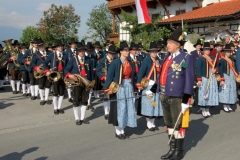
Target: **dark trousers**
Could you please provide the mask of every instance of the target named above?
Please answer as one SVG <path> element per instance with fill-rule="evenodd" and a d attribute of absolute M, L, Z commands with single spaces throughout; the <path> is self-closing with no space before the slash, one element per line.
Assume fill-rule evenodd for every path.
<path fill-rule="evenodd" d="M 53 86 L 53 96 L 59 96 L 57 95 L 62 96 L 64 95 L 65 86 L 65 84 L 63 80 L 64 79 L 60 79 L 56 82 L 52 82 Z"/>
<path fill-rule="evenodd" d="M 29 78 L 28 71 L 21 71 L 22 77 L 22 82 L 23 84 L 27 84 L 28 83 L 29 85 Z"/>
<path fill-rule="evenodd" d="M 34 77 L 34 75 L 32 71 L 30 72 L 28 72 L 29 79 L 30 83 L 30 85 L 37 85 L 36 80 Z"/>
<path fill-rule="evenodd" d="M 21 72 L 19 69 L 9 68 L 9 72 L 11 76 L 11 80 L 21 80 L 22 77 Z"/>
<path fill-rule="evenodd" d="M 160 97 L 162 105 L 164 121 L 165 125 L 169 128 L 174 128 L 174 127 L 176 123 L 178 118 L 181 111 L 181 107 L 182 99 L 181 97 L 172 97 L 166 96 L 161 94 Z M 176 130 L 180 129 L 182 120 L 181 121 L 181 117 L 176 128 Z"/>
<path fill-rule="evenodd" d="M 1 68 L 0 71 L 0 80 L 4 80 L 4 76 L 5 77 L 7 72 L 7 68 L 5 67 L 3 68 Z"/>
<path fill-rule="evenodd" d="M 87 105 L 88 103 L 89 94 L 90 90 L 86 91 L 85 88 L 85 87 L 83 84 L 82 86 L 78 86 L 73 88 L 73 105 L 74 107 L 78 107 L 80 104 L 81 102 L 81 105 Z"/>
<path fill-rule="evenodd" d="M 44 77 L 37 79 L 37 84 L 39 85 L 39 89 L 50 88 L 51 84 L 51 83 L 47 78 L 45 75 Z"/>

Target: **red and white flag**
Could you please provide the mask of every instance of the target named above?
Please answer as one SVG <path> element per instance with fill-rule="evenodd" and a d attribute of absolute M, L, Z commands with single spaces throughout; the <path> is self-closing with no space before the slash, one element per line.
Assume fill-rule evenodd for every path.
<path fill-rule="evenodd" d="M 151 19 L 148 12 L 148 8 L 147 5 L 146 0 L 135 0 L 136 7 L 138 19 L 138 24 L 147 23 L 152 23 Z"/>

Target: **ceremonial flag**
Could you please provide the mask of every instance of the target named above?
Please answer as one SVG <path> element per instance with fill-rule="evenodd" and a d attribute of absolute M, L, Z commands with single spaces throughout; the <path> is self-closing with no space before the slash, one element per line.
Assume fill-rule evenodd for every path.
<path fill-rule="evenodd" d="M 147 5 L 146 0 L 135 0 L 136 7 L 138 20 L 138 24 L 147 23 L 152 23 L 151 19 L 148 12 L 148 8 Z"/>

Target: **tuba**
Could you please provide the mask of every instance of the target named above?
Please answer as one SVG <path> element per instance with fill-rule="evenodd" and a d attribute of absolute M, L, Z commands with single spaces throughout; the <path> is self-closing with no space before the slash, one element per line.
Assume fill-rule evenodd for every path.
<path fill-rule="evenodd" d="M 4 53 L 6 58 L 6 53 L 9 52 L 11 57 L 16 56 L 17 58 L 18 55 L 14 49 L 12 45 L 12 39 L 10 39 L 2 41 L 5 43 L 5 46 L 3 50 L 3 55 Z M 20 66 L 20 65 L 17 60 L 17 59 L 13 61 L 14 65 L 15 68 L 19 68 Z M 8 62 L 3 62 L 2 61 L 1 66 L 7 63 Z"/>
<path fill-rule="evenodd" d="M 41 71 L 41 73 L 39 73 L 36 71 L 34 71 L 34 77 L 35 79 L 39 79 L 45 76 L 44 69 L 43 71 L 43 66 L 42 63 L 39 67 L 39 68 Z"/>
<path fill-rule="evenodd" d="M 50 82 L 56 82 L 61 78 L 61 74 L 59 72 L 55 71 L 50 71 L 50 75 L 47 77 Z"/>

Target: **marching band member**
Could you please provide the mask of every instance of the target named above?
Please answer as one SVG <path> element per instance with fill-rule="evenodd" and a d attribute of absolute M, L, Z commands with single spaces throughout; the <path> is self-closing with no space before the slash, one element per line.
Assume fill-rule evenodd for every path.
<path fill-rule="evenodd" d="M 96 84 L 95 82 L 95 87 L 93 89 L 94 96 L 95 98 L 99 98 L 99 90 L 102 90 L 102 87 L 101 82 L 97 76 L 96 73 L 96 67 L 99 62 L 102 57 L 103 59 L 103 54 L 100 50 L 101 46 L 99 41 L 96 41 L 94 44 L 94 46 L 95 50 L 90 54 L 92 54 L 91 56 L 95 59 L 95 63 L 93 67 L 95 80 Z"/>
<path fill-rule="evenodd" d="M 231 46 L 228 44 L 227 43 L 224 49 L 225 55 L 226 56 L 221 58 L 218 65 L 219 67 L 219 72 L 221 76 L 221 80 L 219 90 L 219 102 L 222 103 L 223 103 L 223 110 L 226 112 L 231 112 L 232 110 L 233 109 L 229 106 L 236 103 L 237 95 L 236 90 L 237 92 L 236 86 L 236 82 L 235 77 L 239 76 L 238 75 L 238 74 L 235 70 L 235 68 L 233 60 L 230 58 L 231 54 Z"/>
<path fill-rule="evenodd" d="M 86 48 L 86 52 L 85 55 L 90 58 L 92 66 L 95 66 L 96 62 L 95 63 L 94 55 L 93 57 L 91 53 L 94 51 L 94 48 L 91 42 L 87 42 Z M 88 102 L 87 109 L 87 110 L 91 109 L 93 112 L 94 108 L 91 104 L 91 98 L 93 90 L 91 87 L 89 94 Z"/>
<path fill-rule="evenodd" d="M 34 76 L 32 64 L 31 63 L 33 55 L 38 51 L 37 44 L 38 39 L 36 38 L 35 38 L 31 41 L 32 47 L 33 48 L 28 49 L 24 55 L 23 58 L 25 60 L 24 64 L 26 67 L 27 72 L 28 70 L 28 74 L 30 82 L 31 99 L 32 100 L 33 100 L 37 99 L 38 95 L 39 88 L 37 82 L 37 81 Z"/>
<path fill-rule="evenodd" d="M 179 116 L 183 115 L 189 107 L 188 103 L 191 97 L 193 91 L 194 75 L 194 67 L 193 58 L 190 54 L 186 54 L 185 52 L 180 50 L 180 42 L 183 37 L 182 36 L 183 33 L 182 28 L 178 28 L 171 34 L 167 41 L 167 49 L 169 53 L 165 56 L 161 69 L 160 78 L 160 82 L 161 94 L 160 96 L 163 112 L 164 121 L 168 131 L 169 139 L 172 134 L 172 138 L 170 142 L 170 148 L 169 152 L 161 157 L 161 159 L 179 160 L 183 158 L 183 146 L 185 134 L 185 128 L 182 127 L 181 121 L 177 121 Z M 174 131 L 174 129 L 176 123 L 176 127 Z"/>
<path fill-rule="evenodd" d="M 124 128 L 128 126 L 129 127 L 137 127 L 136 116 L 135 112 L 134 99 L 134 92 L 133 85 L 135 84 L 134 79 L 135 72 L 134 68 L 134 64 L 129 62 L 127 58 L 128 58 L 129 54 L 129 48 L 126 42 L 121 42 L 120 45 L 120 58 L 118 58 L 112 61 L 109 67 L 106 80 L 104 86 L 104 91 L 108 93 L 109 94 L 111 99 L 116 99 L 116 101 L 110 103 L 109 124 L 114 124 L 116 131 L 116 137 L 122 140 L 128 138 L 124 131 Z M 113 90 L 115 90 L 117 94 L 113 94 Z M 117 87 L 119 89 L 116 91 Z"/>
<path fill-rule="evenodd" d="M 162 43 L 159 39 L 159 41 L 157 41 L 157 47 L 158 51 L 157 56 L 157 60 L 158 60 L 161 65 L 162 63 L 162 62 L 165 56 L 165 54 L 161 52 L 161 51 L 163 47 Z"/>
<path fill-rule="evenodd" d="M 45 49 L 45 45 L 42 39 L 40 38 L 37 43 L 38 47 L 38 51 L 33 55 L 32 60 L 32 64 L 33 70 L 39 74 L 39 75 L 43 75 L 37 79 L 37 80 L 39 87 L 40 101 L 40 105 L 45 105 L 46 103 L 50 105 L 52 102 L 48 99 L 49 95 L 49 94 L 51 83 L 44 74 L 43 66 L 45 59 L 53 52 L 47 51 Z M 45 99 L 44 97 L 45 94 Z"/>
<path fill-rule="evenodd" d="M 219 53 L 217 59 L 217 64 L 219 62 L 220 58 L 224 57 L 224 53 L 222 52 L 224 44 L 223 44 L 221 40 L 218 40 L 217 43 L 215 43 L 214 47 L 216 48 L 211 51 L 211 47 L 210 50 L 210 54 L 209 55 L 215 58 L 217 54 L 218 53 Z"/>
<path fill-rule="evenodd" d="M 202 43 L 200 39 L 198 39 L 196 43 L 197 44 L 192 45 L 195 47 L 193 48 L 197 48 L 193 51 L 189 53 L 194 57 L 194 63 L 195 65 L 197 60 L 202 54 L 202 50 L 201 52 L 202 44 Z"/>
<path fill-rule="evenodd" d="M 210 112 L 209 111 L 210 106 L 216 106 L 219 104 L 218 95 L 218 89 L 217 80 L 215 74 L 217 72 L 217 68 L 215 68 L 213 59 L 214 58 L 209 56 L 210 52 L 210 44 L 209 42 L 205 42 L 203 46 L 203 55 L 197 59 L 196 65 L 197 83 L 199 89 L 198 96 L 198 104 L 202 109 L 202 115 L 203 117 L 207 117 L 211 116 Z"/>
<path fill-rule="evenodd" d="M 8 69 L 11 76 L 11 85 L 13 93 L 14 94 L 18 94 L 20 91 L 20 87 L 21 73 L 18 67 L 14 63 L 14 61 L 17 61 L 19 52 L 19 47 L 20 43 L 16 40 L 15 39 L 13 44 L 12 44 L 14 48 L 14 52 L 16 53 L 16 56 L 11 56 L 10 52 L 7 52 L 6 55 L 6 59 L 8 62 Z M 17 85 L 17 89 L 16 90 L 15 85 Z M 3 42 L 5 42 L 4 40 Z"/>
<path fill-rule="evenodd" d="M 89 57 L 85 56 L 85 52 L 86 48 L 80 44 L 79 43 L 77 50 L 77 55 L 72 57 L 71 58 L 66 67 L 64 71 L 65 77 L 74 80 L 78 79 L 77 78 L 74 74 L 77 74 L 83 77 L 89 79 L 87 80 L 92 81 L 93 79 L 92 66 Z M 90 122 L 85 119 L 85 115 L 87 107 L 89 92 L 89 90 L 86 90 L 86 87 L 83 83 L 82 85 L 74 87 L 73 90 L 73 109 L 76 122 L 76 125 L 81 125 L 82 123 L 87 124 Z M 79 120 L 78 111 L 79 107 L 81 110 L 81 117 Z"/>
<path fill-rule="evenodd" d="M 139 90 L 143 89 L 143 86 L 141 86 L 141 82 L 143 78 L 147 78 L 148 81 L 149 79 L 148 85 L 143 91 L 142 93 L 143 97 L 141 99 L 142 103 L 141 104 L 141 114 L 146 117 L 147 123 L 147 128 L 151 131 L 160 130 L 155 125 L 155 118 L 161 116 L 163 116 L 163 113 L 160 100 L 159 97 L 159 84 L 158 84 L 160 68 L 159 63 L 157 59 L 157 54 L 158 52 L 157 45 L 154 41 L 150 43 L 149 55 L 150 57 L 144 59 L 139 72 L 136 86 L 137 86 Z M 154 102 L 157 104 L 155 105 L 154 105 L 150 102 Z M 151 97 L 147 97 L 151 95 L 153 96 Z"/>
<path fill-rule="evenodd" d="M 30 96 L 30 86 L 29 81 L 30 83 L 28 72 L 26 67 L 24 63 L 25 63 L 25 59 L 24 57 L 26 56 L 24 56 L 26 53 L 27 45 L 24 43 L 23 42 L 20 46 L 21 53 L 19 53 L 18 60 L 18 61 L 20 65 L 20 69 L 22 77 L 22 86 L 23 96 L 27 96 L 26 97 Z M 26 90 L 26 86 L 27 88 L 27 93 Z"/>
<path fill-rule="evenodd" d="M 109 69 L 109 67 L 112 61 L 114 60 L 115 54 L 117 54 L 115 48 L 117 48 L 113 45 L 111 45 L 108 49 L 104 58 L 102 58 L 96 68 L 96 73 L 100 80 L 101 80 L 103 84 L 103 86 L 107 76 L 107 72 Z M 103 117 L 107 120 L 109 116 L 110 107 L 109 96 L 107 93 L 104 93 L 104 101 L 103 103 L 105 116 Z"/>
<path fill-rule="evenodd" d="M 7 67 L 5 66 L 0 66 L 0 90 L 5 90 L 3 87 L 4 81 L 5 83 L 5 78 L 7 70 Z M 1 43 L 0 46 L 0 55 L 3 54 L 4 54 L 3 51 L 3 47 Z"/>
<path fill-rule="evenodd" d="M 56 81 L 53 80 L 52 85 L 53 83 L 53 98 L 54 114 L 56 115 L 65 113 L 64 112 L 64 111 L 61 107 L 64 96 L 65 85 L 63 79 L 63 73 L 66 63 L 67 65 L 68 58 L 66 54 L 64 54 L 63 49 L 63 43 L 62 45 L 61 41 L 57 40 L 55 44 L 56 52 L 57 53 L 50 52 L 43 64 L 44 71 L 46 74 L 46 76 L 50 76 L 51 72 L 58 72 L 60 76 L 60 79 Z M 50 64 L 50 68 L 51 68 L 49 71 L 48 64 Z"/>
<path fill-rule="evenodd" d="M 76 56 L 76 49 L 78 42 L 73 38 L 72 37 L 69 44 L 70 46 L 70 48 L 65 51 L 66 56 L 67 54 L 68 60 L 69 62 L 71 58 L 71 57 Z M 71 93 L 71 91 L 72 93 L 71 88 L 67 88 L 68 96 L 68 101 L 72 103 L 73 101 Z"/>
<path fill-rule="evenodd" d="M 147 53 L 143 52 L 143 46 L 141 42 L 139 42 L 138 45 L 138 52 L 137 56 L 139 56 L 142 61 L 144 58 L 146 58 L 146 54 Z"/>

